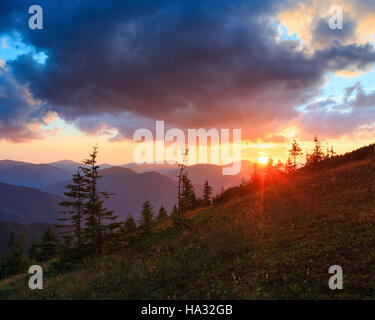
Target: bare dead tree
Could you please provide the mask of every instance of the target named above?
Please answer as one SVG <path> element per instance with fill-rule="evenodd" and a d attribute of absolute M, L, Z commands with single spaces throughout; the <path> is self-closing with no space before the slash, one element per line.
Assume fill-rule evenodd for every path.
<path fill-rule="evenodd" d="M 178 181 L 178 211 L 181 212 L 181 191 L 183 174 L 185 167 L 185 163 L 188 156 L 188 148 L 185 148 L 182 154 L 183 156 L 182 163 L 179 163 L 178 165 L 180 169 L 179 168 Z"/>

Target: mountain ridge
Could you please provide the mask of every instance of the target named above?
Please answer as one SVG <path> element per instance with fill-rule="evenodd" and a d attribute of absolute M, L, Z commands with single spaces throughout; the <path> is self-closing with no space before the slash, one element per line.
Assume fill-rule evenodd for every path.
<path fill-rule="evenodd" d="M 59 217 L 60 208 L 57 203 L 63 199 L 58 196 L 33 188 L 22 186 L 18 186 L 4 183 L 0 183 L 0 221 L 12 221 L 20 223 L 55 223 Z"/>
<path fill-rule="evenodd" d="M 177 192 L 177 187 L 174 181 L 168 177 L 156 172 L 137 173 L 130 169 L 116 166 L 98 171 L 102 176 L 98 183 L 99 189 L 114 194 L 105 202 L 109 209 L 115 210 L 115 214 L 119 216 L 121 220 L 127 219 L 128 213 L 132 213 L 135 218 L 138 218 L 144 201 L 149 200 L 152 204 L 156 213 L 162 204 L 169 212 L 176 202 Z M 50 186 L 45 189 L 49 193 L 62 196 L 66 185 L 71 183 L 71 179 L 69 179 Z"/>

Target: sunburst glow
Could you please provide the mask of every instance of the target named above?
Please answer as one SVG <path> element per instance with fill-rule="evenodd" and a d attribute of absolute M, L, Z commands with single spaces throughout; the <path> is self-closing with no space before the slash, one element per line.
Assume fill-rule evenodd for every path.
<path fill-rule="evenodd" d="M 267 163 L 269 159 L 269 157 L 267 156 L 261 156 L 257 158 L 257 160 L 259 163 L 264 165 L 267 164 Z"/>

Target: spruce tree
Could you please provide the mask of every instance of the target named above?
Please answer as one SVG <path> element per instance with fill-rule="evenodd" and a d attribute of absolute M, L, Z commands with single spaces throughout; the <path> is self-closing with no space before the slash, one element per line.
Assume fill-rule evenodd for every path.
<path fill-rule="evenodd" d="M 39 247 L 39 243 L 34 239 L 32 239 L 28 252 L 28 254 L 29 258 L 33 261 L 38 261 L 40 257 Z"/>
<path fill-rule="evenodd" d="M 174 205 L 171 216 L 173 223 L 174 228 L 178 230 L 181 230 L 189 226 L 189 225 L 186 218 L 185 218 L 183 213 L 178 209 L 176 205 Z"/>
<path fill-rule="evenodd" d="M 40 251 L 40 260 L 42 261 L 50 259 L 56 256 L 58 252 L 59 245 L 59 241 L 58 236 L 51 228 L 50 226 L 49 226 L 42 236 L 41 241 L 39 245 Z"/>
<path fill-rule="evenodd" d="M 296 140 L 293 140 L 292 146 L 290 150 L 288 150 L 290 157 L 292 157 L 294 162 L 293 163 L 293 171 L 296 172 L 297 166 L 296 161 L 297 157 L 303 154 L 302 151 L 301 147 L 299 145 Z"/>
<path fill-rule="evenodd" d="M 143 230 L 144 233 L 146 234 L 150 234 L 152 230 L 152 228 L 154 221 L 154 214 L 152 206 L 149 201 L 145 201 L 141 212 L 141 223 L 140 225 Z"/>
<path fill-rule="evenodd" d="M 291 157 L 288 157 L 287 162 L 285 164 L 285 172 L 289 174 L 293 174 L 291 173 L 295 172 L 295 167 L 291 159 Z"/>
<path fill-rule="evenodd" d="M 178 208 L 175 204 L 172 210 L 171 216 L 172 218 L 177 215 L 179 211 L 178 212 Z"/>
<path fill-rule="evenodd" d="M 282 163 L 280 159 L 279 158 L 275 167 L 279 172 L 282 171 L 283 167 L 284 169 L 284 164 Z"/>
<path fill-rule="evenodd" d="M 122 228 L 121 229 L 122 240 L 124 240 L 129 244 L 131 245 L 132 244 L 136 241 L 137 236 L 136 232 L 137 230 L 137 226 L 136 222 L 131 213 L 129 213 L 127 218 L 123 224 Z"/>
<path fill-rule="evenodd" d="M 196 207 L 196 198 L 193 185 L 192 185 L 191 181 L 188 176 L 185 172 L 182 177 L 182 191 L 180 201 L 180 211 L 182 214 Z"/>
<path fill-rule="evenodd" d="M 321 142 L 318 139 L 316 135 L 314 138 L 314 143 L 315 143 L 312 156 L 313 158 L 312 157 L 313 164 L 315 164 L 319 162 L 324 159 L 324 154 L 322 150 Z"/>
<path fill-rule="evenodd" d="M 124 227 L 123 229 L 125 234 L 130 234 L 136 231 L 137 230 L 137 226 L 135 220 L 132 215 L 133 214 L 129 213 L 127 218 L 124 223 Z"/>
<path fill-rule="evenodd" d="M 114 212 L 104 207 L 104 201 L 110 197 L 108 192 L 98 190 L 98 180 L 102 177 L 99 173 L 99 167 L 97 163 L 98 146 L 94 146 L 89 158 L 83 161 L 84 167 L 82 167 L 87 195 L 87 200 L 85 204 L 84 217 L 85 215 L 85 223 L 84 238 L 93 253 L 104 253 L 104 247 L 108 245 L 114 245 L 117 236 L 115 231 L 120 227 L 120 223 L 113 222 L 118 218 L 114 214 Z"/>
<path fill-rule="evenodd" d="M 64 192 L 64 194 L 68 199 L 60 202 L 59 205 L 66 208 L 70 209 L 66 211 L 62 211 L 63 214 L 69 215 L 69 217 L 59 218 L 59 221 L 68 222 L 68 224 L 62 225 L 57 225 L 56 227 L 64 229 L 61 233 L 63 239 L 64 239 L 67 246 L 73 241 L 77 247 L 81 247 L 83 239 L 83 216 L 85 208 L 85 200 L 88 196 L 85 183 L 86 182 L 85 178 L 81 173 L 83 169 L 80 167 L 75 174 L 73 174 L 72 184 L 68 184 L 65 188 L 69 191 Z"/>
<path fill-rule="evenodd" d="M 203 192 L 203 203 L 206 207 L 207 206 L 211 205 L 212 189 L 212 188 L 209 184 L 207 180 L 206 180 L 204 185 Z"/>
<path fill-rule="evenodd" d="M 321 143 L 318 139 L 317 136 L 314 136 L 314 145 L 313 152 L 310 154 L 307 153 L 306 156 L 306 162 L 305 167 L 310 167 L 308 166 L 316 167 L 314 166 L 325 158 L 325 157 L 324 153 L 322 149 Z"/>
<path fill-rule="evenodd" d="M 158 222 L 165 220 L 168 216 L 167 210 L 162 206 L 161 206 L 158 213 L 157 218 L 156 218 Z"/>
<path fill-rule="evenodd" d="M 8 242 L 8 251 L 1 257 L 0 262 L 0 280 L 14 274 L 26 272 L 30 262 L 28 258 L 24 255 L 23 248 L 25 237 L 26 236 L 22 233 L 18 235 L 18 241 L 16 238 L 14 233 L 11 233 L 10 238 Z"/>

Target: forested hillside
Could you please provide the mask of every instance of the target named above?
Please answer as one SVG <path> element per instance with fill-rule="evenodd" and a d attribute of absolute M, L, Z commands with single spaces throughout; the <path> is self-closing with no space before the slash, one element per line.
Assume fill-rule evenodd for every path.
<path fill-rule="evenodd" d="M 293 176 L 274 173 L 271 178 L 264 180 L 264 187 L 252 191 L 245 184 L 237 189 L 239 196 L 229 200 L 223 200 L 214 205 L 189 211 L 186 215 L 186 229 L 173 228 L 173 219 L 169 218 L 154 225 L 151 234 L 145 235 L 140 229 L 132 234 L 131 243 L 114 253 L 77 262 L 73 269 L 64 271 L 59 264 L 52 263 L 48 265 L 44 291 L 33 292 L 26 288 L 24 275 L 0 283 L 0 295 L 4 298 L 90 299 L 94 298 L 149 299 L 172 299 L 176 298 L 191 299 L 223 299 L 227 298 L 244 299 L 359 298 L 373 298 L 375 294 L 374 248 L 375 243 L 375 164 L 372 157 L 368 156 L 357 160 L 344 161 L 328 169 L 310 172 L 305 171 Z M 341 265 L 344 272 L 344 290 L 333 291 L 328 288 L 328 268 L 332 265 Z"/>

